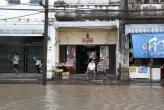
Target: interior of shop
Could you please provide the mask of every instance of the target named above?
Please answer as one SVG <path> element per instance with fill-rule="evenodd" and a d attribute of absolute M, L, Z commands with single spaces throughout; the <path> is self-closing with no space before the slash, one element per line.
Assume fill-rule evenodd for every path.
<path fill-rule="evenodd" d="M 76 72 L 79 73 L 85 73 L 87 68 L 88 63 L 90 62 L 91 58 L 94 58 L 96 63 L 99 61 L 100 57 L 100 47 L 98 46 L 88 46 L 82 45 L 84 46 L 76 46 L 76 53 L 77 51 L 76 58 Z"/>
<path fill-rule="evenodd" d="M 116 49 L 116 45 L 105 45 L 107 46 L 99 45 L 60 45 L 60 50 L 59 54 L 60 58 L 60 63 L 65 63 L 72 66 L 74 68 L 72 69 L 68 68 L 71 70 L 71 73 L 82 74 L 84 74 L 86 72 L 87 66 L 91 59 L 94 58 L 97 64 L 100 59 L 100 57 L 104 57 L 106 61 L 106 71 L 108 71 L 108 73 L 115 74 L 116 69 L 116 57 L 115 53 Z"/>

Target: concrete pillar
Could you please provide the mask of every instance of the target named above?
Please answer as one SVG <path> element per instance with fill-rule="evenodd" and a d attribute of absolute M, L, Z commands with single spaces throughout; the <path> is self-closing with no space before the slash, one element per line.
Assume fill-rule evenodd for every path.
<path fill-rule="evenodd" d="M 54 26 L 50 26 L 49 29 L 49 36 L 48 45 L 48 49 L 47 53 L 48 51 L 47 55 L 48 59 L 47 57 L 48 68 L 50 68 L 54 66 L 55 66 L 55 30 Z"/>
<path fill-rule="evenodd" d="M 60 52 L 59 48 L 60 42 L 60 37 L 59 39 L 60 36 L 58 34 L 58 28 L 55 28 L 55 63 L 59 63 L 59 50 Z"/>
<path fill-rule="evenodd" d="M 129 40 L 127 36 L 125 36 L 125 27 L 126 23 L 123 19 L 121 22 L 120 20 L 120 26 L 119 30 L 120 28 L 119 32 L 120 30 L 119 34 L 120 32 L 119 39 L 119 46 L 120 44 L 119 48 L 120 52 L 119 50 L 120 54 L 120 61 L 119 68 L 120 66 L 119 70 L 120 74 L 120 79 L 123 80 L 128 80 L 128 75 L 129 71 L 128 73 L 129 63 L 129 50 L 128 52 L 129 48 Z"/>
<path fill-rule="evenodd" d="M 119 75 L 119 71 L 118 73 L 119 65 L 121 60 L 120 59 L 120 55 L 119 46 L 120 48 L 119 44 L 120 46 L 119 40 L 120 36 L 119 38 L 120 34 L 120 29 L 119 31 L 120 26 L 119 25 L 117 26 L 118 34 L 116 46 L 116 76 L 118 79 Z"/>
<path fill-rule="evenodd" d="M 53 25 L 51 26 L 49 26 L 49 37 L 48 44 L 48 48 L 47 53 L 48 51 L 47 56 L 47 78 L 52 78 L 52 72 L 48 71 L 54 69 L 57 62 L 58 64 L 59 62 L 59 46 L 60 42 L 59 44 L 58 28 L 57 28 Z"/>

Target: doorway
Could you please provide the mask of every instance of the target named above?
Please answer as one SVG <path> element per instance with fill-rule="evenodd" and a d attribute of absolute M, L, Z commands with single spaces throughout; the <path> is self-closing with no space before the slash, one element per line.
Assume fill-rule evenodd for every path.
<path fill-rule="evenodd" d="M 19 68 L 19 72 L 26 73 L 36 73 L 37 71 L 36 67 L 35 69 L 35 64 L 34 57 L 36 57 L 42 59 L 43 57 L 43 52 L 42 45 L 38 43 L 34 44 L 16 43 L 13 43 L 9 44 L 0 44 L 0 54 L 1 52 L 0 57 L 0 73 L 11 73 L 15 72 L 13 70 L 13 65 L 11 59 L 15 53 L 16 52 L 18 53 L 20 57 Z"/>
<path fill-rule="evenodd" d="M 71 62 L 74 66 L 73 65 L 74 70 L 73 73 L 82 74 L 84 74 L 86 72 L 87 66 L 90 61 L 91 58 L 95 58 L 97 64 L 100 60 L 100 57 L 104 57 L 104 58 L 106 62 L 105 69 L 108 74 L 112 74 L 114 77 L 116 73 L 116 46 L 115 44 L 111 44 L 109 45 L 60 45 L 59 58 L 60 59 L 59 62 L 61 63 L 65 62 L 69 63 Z"/>
<path fill-rule="evenodd" d="M 98 59 L 99 61 L 100 47 L 98 46 L 91 46 L 79 45 L 81 46 L 76 46 L 76 73 L 85 73 L 87 68 L 88 63 L 89 63 L 91 58 L 95 58 L 97 63 Z"/>

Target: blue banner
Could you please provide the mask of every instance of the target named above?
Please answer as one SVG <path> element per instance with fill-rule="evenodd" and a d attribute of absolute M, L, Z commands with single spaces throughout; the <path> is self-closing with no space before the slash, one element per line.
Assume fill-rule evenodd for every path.
<path fill-rule="evenodd" d="M 151 33 L 147 34 L 132 34 L 132 45 L 134 58 L 164 58 L 164 33 Z"/>

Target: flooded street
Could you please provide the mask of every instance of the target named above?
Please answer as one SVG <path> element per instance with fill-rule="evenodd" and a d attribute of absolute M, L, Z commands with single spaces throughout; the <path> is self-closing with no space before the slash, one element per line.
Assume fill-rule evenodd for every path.
<path fill-rule="evenodd" d="M 1 84 L 0 87 L 0 110 L 163 110 L 164 108 L 164 87 L 158 86 L 139 86 L 117 85 L 52 85 L 42 86 L 38 84 Z"/>

